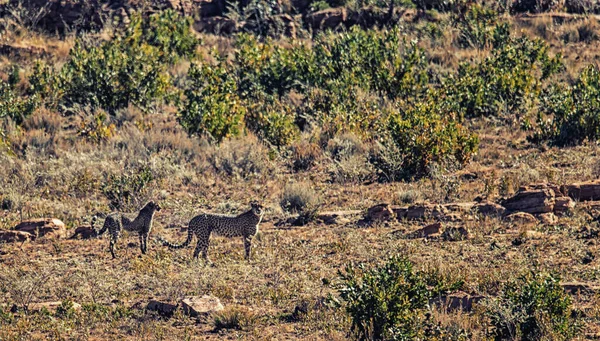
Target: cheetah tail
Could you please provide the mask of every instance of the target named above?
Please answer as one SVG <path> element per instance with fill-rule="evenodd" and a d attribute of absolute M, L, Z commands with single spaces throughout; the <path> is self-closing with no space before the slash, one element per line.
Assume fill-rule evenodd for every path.
<path fill-rule="evenodd" d="M 186 247 L 191 243 L 193 235 L 193 231 L 190 229 L 188 229 L 188 235 L 186 241 L 181 244 L 173 244 L 167 241 L 161 237 L 159 235 L 158 238 L 159 242 L 163 244 L 163 246 L 166 246 L 173 249 L 178 249 Z"/>

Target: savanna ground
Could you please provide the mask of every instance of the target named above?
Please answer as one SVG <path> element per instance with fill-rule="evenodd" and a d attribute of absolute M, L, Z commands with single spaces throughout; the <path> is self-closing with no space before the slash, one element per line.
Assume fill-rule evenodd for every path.
<path fill-rule="evenodd" d="M 159 235 L 178 243 L 187 235 L 178 229 L 202 211 L 235 214 L 247 211 L 249 202 L 257 198 L 268 208 L 254 244 L 252 261 L 244 261 L 242 240 L 212 237 L 209 251 L 214 267 L 192 259 L 192 248 L 172 251 L 153 242 L 147 255 L 140 256 L 136 236 L 128 235 L 121 239 L 115 261 L 109 254 L 107 237 L 87 240 L 44 240 L 0 245 L 0 340 L 66 339 L 187 340 L 214 339 L 289 340 L 341 340 L 355 337 L 339 290 L 346 265 L 364 263 L 369 269 L 384 263 L 391 255 L 405 255 L 417 270 L 443 278 L 446 282 L 461 281 L 461 291 L 491 297 L 471 312 L 450 312 L 439 306 L 420 307 L 409 324 L 438 330 L 412 339 L 481 340 L 494 339 L 492 316 L 502 316 L 508 321 L 518 320 L 497 306 L 507 283 L 529 273 L 550 273 L 563 281 L 599 284 L 598 243 L 591 232 L 598 229 L 594 214 L 579 207 L 552 226 L 535 226 L 543 235 L 514 243 L 524 230 L 498 218 L 483 217 L 458 223 L 470 231 L 468 240 L 406 239 L 404 235 L 434 221 L 378 223 L 365 227 L 353 221 L 329 226 L 310 219 L 305 225 L 279 224 L 295 213 L 310 215 L 317 211 L 365 210 L 378 203 L 451 202 L 471 201 L 480 196 L 493 200 L 513 194 L 521 185 L 544 182 L 565 184 L 599 178 L 600 156 L 594 133 L 568 144 L 549 133 L 533 141 L 531 130 L 521 130 L 526 117 L 534 117 L 542 111 L 537 85 L 512 90 L 535 92 L 525 105 L 502 102 L 481 115 L 466 110 L 459 124 L 478 137 L 478 150 L 467 149 L 468 157 L 457 165 L 441 153 L 422 156 L 434 160 L 400 163 L 400 175 L 385 178 L 377 168 L 378 138 L 359 129 L 379 129 L 363 122 L 384 117 L 383 112 L 403 109 L 411 99 L 379 99 L 380 93 L 366 91 L 347 101 L 364 101 L 369 105 L 357 108 L 329 99 L 344 110 L 363 111 L 376 102 L 384 109 L 334 131 L 342 118 L 328 120 L 315 113 L 316 124 L 289 127 L 284 114 L 282 135 L 262 130 L 263 118 L 234 125 L 203 121 L 197 126 L 178 118 L 179 112 L 191 112 L 190 106 L 162 100 L 148 109 L 141 100 L 115 109 L 115 103 L 83 101 L 62 85 L 51 89 L 68 100 L 42 94 L 43 102 L 25 116 L 5 115 L 2 120 L 0 191 L 0 229 L 11 229 L 20 221 L 36 217 L 59 217 L 72 232 L 75 227 L 90 224 L 92 216 L 118 210 L 135 212 L 149 199 L 159 202 L 163 209 L 156 214 L 152 236 Z M 561 53 L 564 67 L 551 81 L 572 86 L 588 64 L 597 65 L 600 28 L 594 16 L 555 20 L 549 14 L 523 19 L 502 14 L 496 20 L 509 23 L 511 35 L 543 39 L 551 56 Z M 431 88 L 443 87 L 436 80 L 457 69 L 460 62 L 477 62 L 497 53 L 485 39 L 467 45 L 453 14 L 430 12 L 409 22 L 400 22 L 397 33 L 423 49 Z M 78 41 L 110 40 L 114 27 L 93 35 L 74 33 L 60 37 L 15 24 L 6 26 L 2 40 L 13 45 L 44 47 L 48 53 L 41 58 L 57 72 L 73 58 L 70 51 Z M 539 318 L 536 339 L 595 339 L 600 333 L 600 312 L 596 293 L 573 296 L 567 323 L 578 323 L 580 328 L 572 334 L 555 329 L 551 315 Z M 203 108 L 227 115 L 231 111 L 252 117 L 252 110 L 289 113 L 289 108 L 313 109 L 322 103 L 297 89 L 263 107 L 250 104 L 262 96 L 238 94 L 246 110 L 224 95 L 225 107 L 200 101 Z M 226 308 L 222 313 L 198 319 L 186 316 L 179 310 L 169 318 L 144 309 L 150 299 L 175 303 L 184 296 L 206 294 L 217 296 Z M 29 87 L 36 67 L 34 57 L 1 56 L 2 84 L 12 83 L 14 93 L 34 97 Z M 194 48 L 195 59 L 214 62 L 213 47 L 225 55 L 240 51 L 236 37 L 197 35 L 203 42 Z M 196 60 L 192 58 L 166 63 L 174 84 L 184 90 L 195 76 L 187 71 Z M 65 301 L 65 307 L 57 312 L 26 312 L 30 302 Z M 286 47 L 293 45 L 287 37 L 276 37 L 269 44 Z M 201 93 L 205 97 L 226 92 L 220 84 Z M 69 301 L 83 305 L 81 312 L 69 309 Z M 315 87 L 332 91 L 325 82 L 314 81 Z M 300 201 L 299 207 L 290 207 L 288 199 Z M 14 100 L 6 96 L 3 105 L 14 105 Z M 307 32 L 299 41 L 311 41 Z M 498 339 L 520 338 L 502 334 Z M 188 91 L 182 101 L 192 97 Z"/>

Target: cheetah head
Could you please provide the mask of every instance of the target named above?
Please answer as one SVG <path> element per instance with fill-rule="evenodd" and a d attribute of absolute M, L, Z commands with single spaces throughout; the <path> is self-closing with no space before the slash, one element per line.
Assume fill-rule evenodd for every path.
<path fill-rule="evenodd" d="M 147 204 L 147 208 L 148 207 L 153 210 L 156 211 L 160 211 L 161 209 L 160 205 L 154 202 L 155 201 L 151 201 Z"/>
<path fill-rule="evenodd" d="M 250 203 L 253 213 L 258 216 L 262 216 L 264 213 L 264 207 L 256 201 L 253 201 Z"/>

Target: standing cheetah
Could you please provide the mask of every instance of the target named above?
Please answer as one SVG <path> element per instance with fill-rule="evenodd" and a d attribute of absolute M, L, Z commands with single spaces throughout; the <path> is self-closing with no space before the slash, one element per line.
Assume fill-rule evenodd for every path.
<path fill-rule="evenodd" d="M 189 222 L 187 239 L 184 243 L 177 245 L 169 242 L 158 236 L 159 241 L 165 246 L 176 249 L 187 247 L 191 242 L 193 234 L 196 234 L 198 241 L 194 253 L 194 258 L 197 259 L 201 251 L 205 260 L 210 263 L 207 252 L 209 245 L 209 239 L 211 232 L 226 237 L 243 237 L 245 253 L 245 259 L 250 259 L 251 243 L 252 238 L 258 231 L 258 226 L 262 218 L 264 211 L 264 207 L 255 201 L 251 203 L 251 210 L 236 216 L 232 216 L 213 214 L 202 214 L 195 217 Z"/>
<path fill-rule="evenodd" d="M 119 238 L 122 229 L 134 232 L 138 232 L 139 236 L 141 251 L 144 255 L 147 251 L 147 241 L 152 228 L 152 223 L 153 217 L 156 211 L 160 211 L 161 207 L 152 201 L 149 201 L 139 212 L 139 213 L 135 219 L 131 220 L 123 214 L 119 213 L 114 213 L 107 216 L 101 230 L 97 232 L 97 236 L 101 235 L 109 229 L 110 235 L 110 251 L 113 258 L 116 258 L 115 251 L 115 246 Z"/>

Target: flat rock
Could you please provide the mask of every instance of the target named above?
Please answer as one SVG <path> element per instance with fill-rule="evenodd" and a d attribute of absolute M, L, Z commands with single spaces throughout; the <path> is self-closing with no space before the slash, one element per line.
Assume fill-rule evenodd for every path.
<path fill-rule="evenodd" d="M 14 230 L 31 233 L 35 237 L 33 238 L 41 237 L 57 239 L 64 238 L 66 237 L 66 228 L 63 222 L 58 219 L 52 218 L 42 218 L 38 219 L 34 219 L 22 222 L 15 227 Z"/>
<path fill-rule="evenodd" d="M 484 202 L 477 203 L 473 208 L 474 211 L 479 214 L 485 216 L 501 216 L 505 214 L 506 210 L 502 205 L 493 202 L 487 201 L 482 201 Z"/>
<path fill-rule="evenodd" d="M 167 303 L 155 300 L 150 300 L 146 306 L 146 310 L 155 311 L 159 313 L 161 315 L 167 316 L 171 316 L 177 308 L 179 306 L 176 304 Z"/>
<path fill-rule="evenodd" d="M 88 239 L 97 237 L 97 231 L 93 228 L 89 226 L 80 226 L 75 229 L 74 234 L 68 239 Z"/>
<path fill-rule="evenodd" d="M 533 225 L 538 223 L 538 221 L 536 217 L 529 213 L 523 212 L 517 212 L 509 215 L 505 217 L 505 220 L 511 223 L 523 225 Z"/>
<path fill-rule="evenodd" d="M 36 237 L 30 233 L 21 231 L 7 230 L 2 230 L 4 231 L 0 231 L 0 241 L 8 243 L 17 242 L 23 242 L 34 239 Z"/>
<path fill-rule="evenodd" d="M 208 295 L 202 296 L 190 296 L 183 299 L 181 301 L 184 313 L 190 316 L 195 317 L 205 315 L 223 310 L 224 308 L 219 299 L 216 297 Z"/>
<path fill-rule="evenodd" d="M 446 295 L 433 299 L 433 303 L 437 305 L 447 309 L 447 311 L 454 311 L 461 310 L 467 312 L 472 311 L 474 305 L 485 298 L 484 296 L 480 295 L 472 295 L 461 291 L 459 292 L 453 293 Z"/>
<path fill-rule="evenodd" d="M 348 222 L 350 218 L 355 216 L 359 216 L 363 214 L 363 210 L 353 210 L 349 211 L 340 211 L 320 212 L 317 216 L 317 220 L 322 222 L 326 224 L 338 224 Z"/>
<path fill-rule="evenodd" d="M 579 201 L 600 200 L 600 180 L 596 180 L 594 181 L 584 182 L 567 185 L 561 187 L 561 192 L 573 199 Z"/>
<path fill-rule="evenodd" d="M 512 197 L 502 201 L 501 204 L 505 207 L 507 211 L 516 212 L 539 213 L 546 213 L 554 211 L 554 207 L 555 191 L 549 188 L 539 189 L 528 189 L 526 187 L 519 191 Z"/>
<path fill-rule="evenodd" d="M 59 301 L 54 301 L 56 302 L 49 302 L 33 303 L 29 304 L 28 309 L 30 311 L 40 311 L 44 309 L 45 309 L 51 312 L 56 312 L 57 308 L 61 306 L 63 302 Z M 81 309 L 81 305 L 75 302 L 72 302 L 72 308 L 76 311 L 80 311 Z"/>
<path fill-rule="evenodd" d="M 442 223 L 438 222 L 437 223 L 431 224 L 412 232 L 407 235 L 407 238 L 424 238 L 431 237 L 435 235 L 439 235 L 440 232 L 442 227 Z"/>
<path fill-rule="evenodd" d="M 558 223 L 558 217 L 553 213 L 542 213 L 544 214 L 540 214 L 537 216 L 542 223 L 546 225 L 554 225 Z"/>
<path fill-rule="evenodd" d="M 564 282 L 560 284 L 566 292 L 572 294 L 579 294 L 577 293 L 586 294 L 584 293 L 595 294 L 600 292 L 600 285 L 595 284 L 591 283 L 587 283 L 574 281 L 572 282 Z"/>
<path fill-rule="evenodd" d="M 378 221 L 387 221 L 395 219 L 396 217 L 389 204 L 383 203 L 384 204 L 379 204 L 372 207 L 368 209 L 367 214 L 365 218 L 369 221 L 373 222 Z"/>
<path fill-rule="evenodd" d="M 555 198 L 554 213 L 557 214 L 563 214 L 571 211 L 575 208 L 576 204 L 574 200 L 567 196 L 563 196 L 565 197 L 559 197 Z"/>
<path fill-rule="evenodd" d="M 448 209 L 440 205 L 436 204 L 419 204 L 408 207 L 406 215 L 406 219 L 411 220 L 427 219 L 436 218 L 441 218 L 448 214 Z"/>

